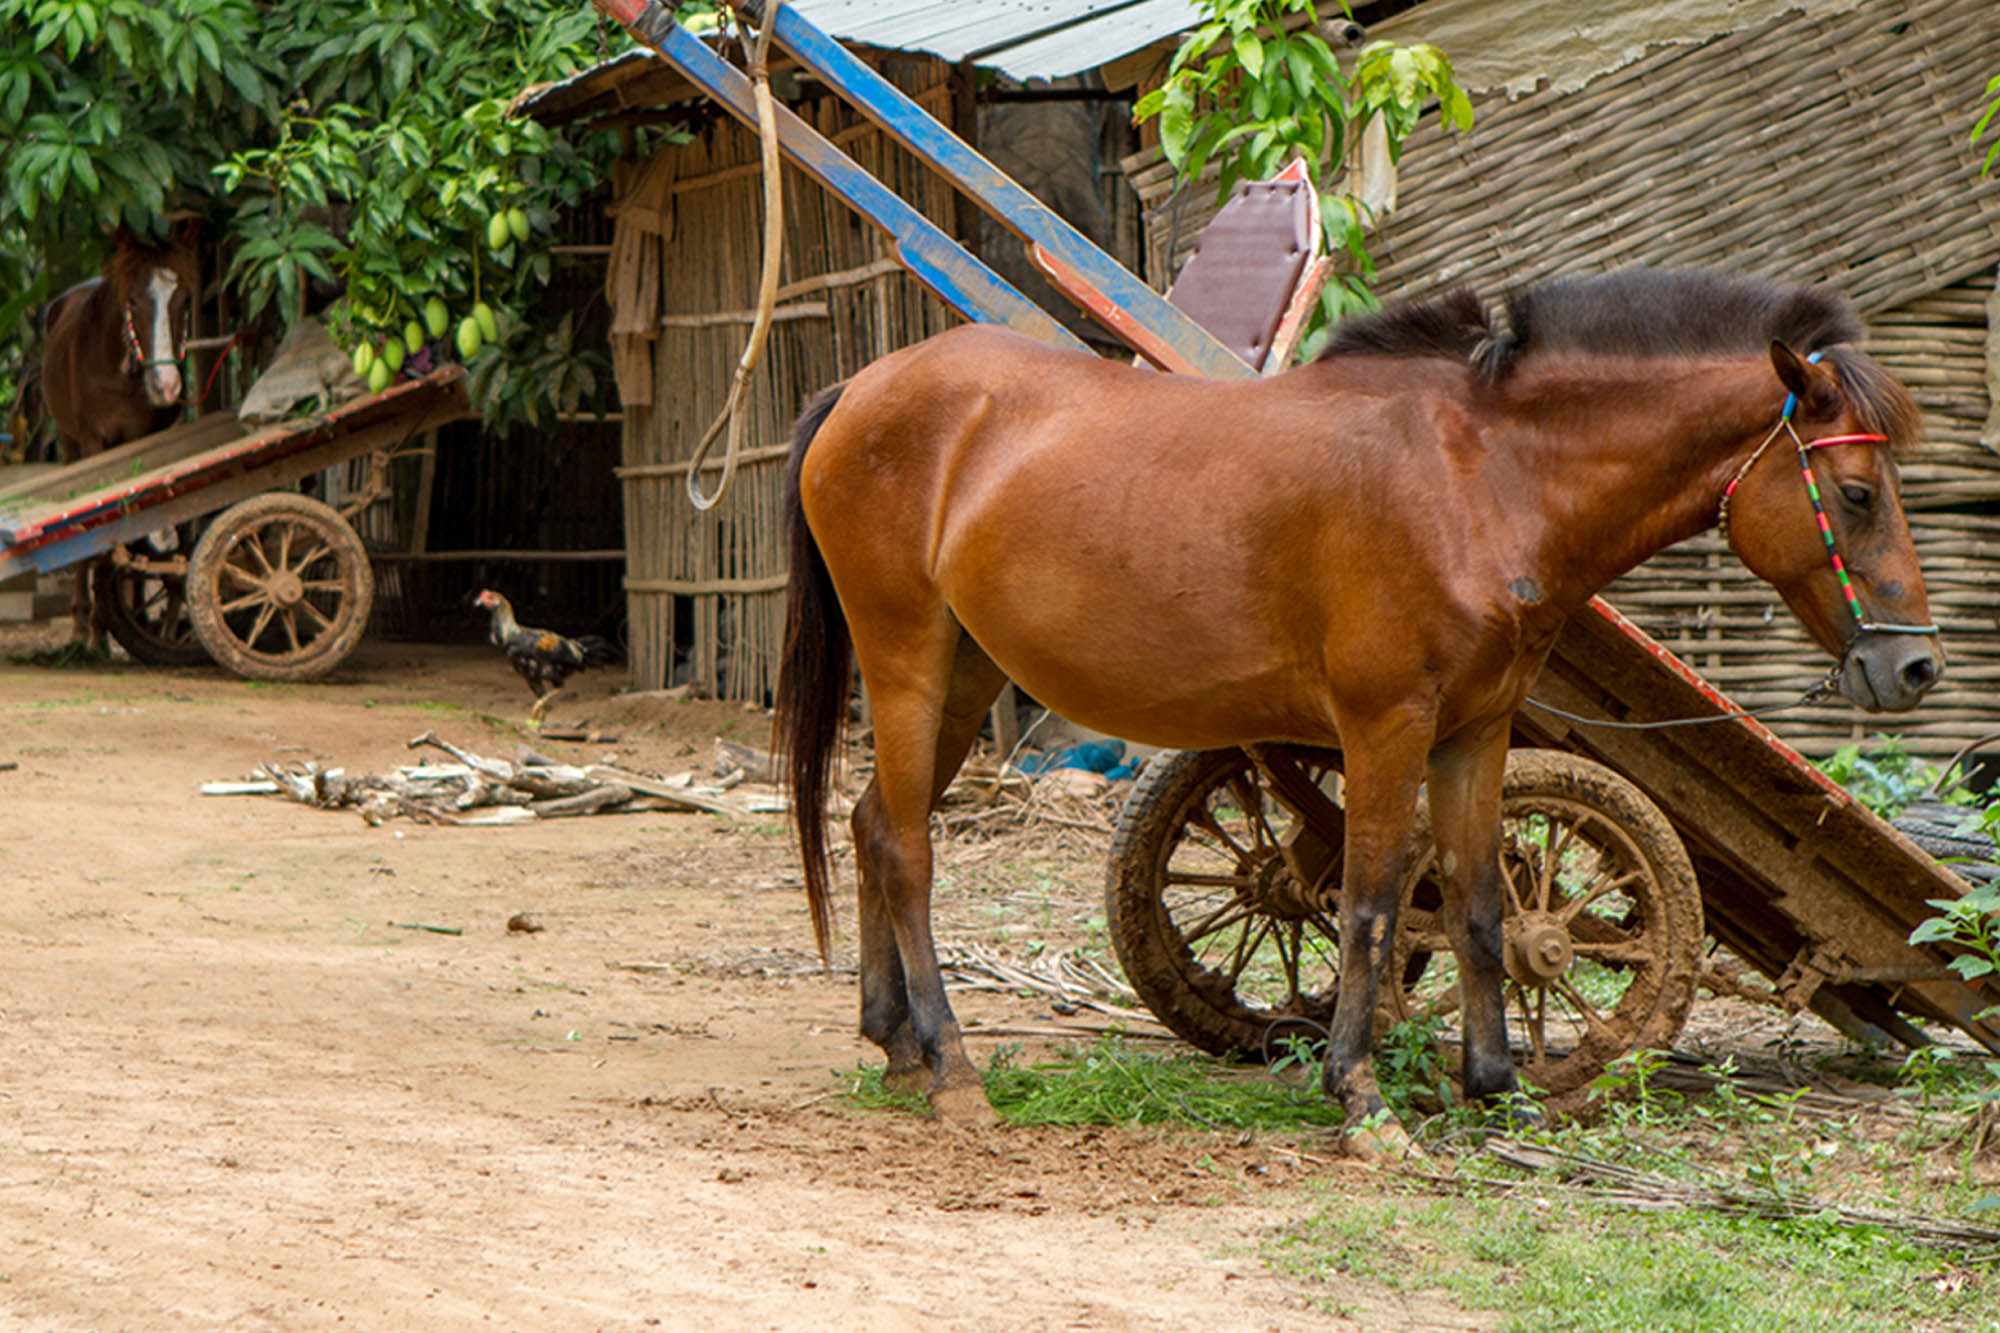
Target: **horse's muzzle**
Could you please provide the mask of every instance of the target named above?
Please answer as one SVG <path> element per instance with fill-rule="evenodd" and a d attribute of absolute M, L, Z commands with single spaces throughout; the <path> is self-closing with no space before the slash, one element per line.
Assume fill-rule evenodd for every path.
<path fill-rule="evenodd" d="M 178 405 L 182 396 L 182 376 L 178 367 L 169 363 L 150 367 L 143 378 L 147 399 L 152 406 L 164 408 Z"/>
<path fill-rule="evenodd" d="M 1839 678 L 1839 692 L 1867 712 L 1899 712 L 1911 709 L 1940 678 L 1944 668 L 1943 654 L 1932 636 L 1863 631 L 1846 652 Z"/>

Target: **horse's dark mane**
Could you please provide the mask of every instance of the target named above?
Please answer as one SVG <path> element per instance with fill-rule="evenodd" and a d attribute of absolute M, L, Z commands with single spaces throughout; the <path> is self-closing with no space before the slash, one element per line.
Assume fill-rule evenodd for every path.
<path fill-rule="evenodd" d="M 1900 445 L 1914 438 L 1918 412 L 1904 389 L 1865 356 L 1844 346 L 1862 337 L 1862 324 L 1846 297 L 1822 287 L 1783 285 L 1751 276 L 1699 269 L 1629 269 L 1596 276 L 1565 277 L 1506 293 L 1504 326 L 1468 287 L 1456 287 L 1438 295 L 1398 304 L 1345 321 L 1335 331 L 1320 360 L 1365 355 L 1448 359 L 1471 365 L 1487 383 L 1498 383 L 1522 362 L 1540 353 L 1575 352 L 1612 356 L 1678 358 L 1763 351 L 1778 340 L 1802 354 L 1820 351 L 1839 377 L 1850 403 L 1867 424 Z"/>
<path fill-rule="evenodd" d="M 192 290 L 196 274 L 193 247 L 177 239 L 161 245 L 147 245 L 123 235 L 105 261 L 102 272 L 114 293 L 123 294 L 158 266 L 174 269 L 188 289 Z"/>

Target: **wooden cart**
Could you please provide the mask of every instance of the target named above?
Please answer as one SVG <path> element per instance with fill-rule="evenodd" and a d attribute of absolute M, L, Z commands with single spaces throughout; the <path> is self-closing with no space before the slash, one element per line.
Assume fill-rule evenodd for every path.
<path fill-rule="evenodd" d="M 2000 1024 L 1980 1016 L 2000 995 L 1951 971 L 1949 945 L 1910 945 L 1909 933 L 1966 885 L 1759 723 L 1745 717 L 1695 672 L 1600 599 L 1565 626 L 1532 699 L 1598 723 L 1711 717 L 1710 724 L 1643 731 L 1599 726 L 1528 706 L 1518 713 L 1503 803 L 1509 1025 L 1529 1082 L 1555 1096 L 1579 1091 L 1623 1053 L 1672 1044 L 1702 983 L 1733 990 L 1737 982 L 1707 955 L 1710 938 L 1769 981 L 1761 990 L 1789 1009 L 1810 1008 L 1855 1040 L 1922 1045 L 1927 1039 L 1913 1021 L 1949 1024 L 2000 1052 Z M 1334 1003 L 1341 812 L 1339 753 L 1295 747 L 1259 747 L 1255 756 L 1238 750 L 1156 755 L 1134 786 L 1114 841 L 1107 894 L 1112 935 L 1128 976 L 1160 1019 L 1190 1042 L 1217 1054 L 1275 1054 L 1283 1036 L 1326 1024 Z M 1428 836 L 1418 823 L 1380 1022 L 1428 1018 L 1448 1032 L 1458 1003 Z"/>
<path fill-rule="evenodd" d="M 292 681 L 320 677 L 343 661 L 362 637 L 372 603 L 374 580 L 366 550 L 344 514 L 290 488 L 303 478 L 364 455 L 381 456 L 438 424 L 468 414 L 462 369 L 453 365 L 319 415 L 248 430 L 228 412 L 204 416 L 0 491 L 0 581 L 26 572 L 47 573 L 110 556 L 97 585 L 109 630 L 135 659 L 160 666 L 212 660 L 247 678 Z"/>

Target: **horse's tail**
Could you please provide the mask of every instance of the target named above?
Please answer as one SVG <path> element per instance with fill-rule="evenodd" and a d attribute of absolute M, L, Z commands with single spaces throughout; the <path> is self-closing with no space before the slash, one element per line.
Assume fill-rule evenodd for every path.
<path fill-rule="evenodd" d="M 846 722 L 851 673 L 851 636 L 826 565 L 801 508 L 799 481 L 806 450 L 840 398 L 844 385 L 835 384 L 808 402 L 796 420 L 787 468 L 785 508 L 790 534 L 790 563 L 786 623 L 775 711 L 774 746 L 786 766 L 814 935 L 823 963 L 830 965 L 833 921 L 829 887 L 830 877 L 824 815 L 830 769 Z"/>

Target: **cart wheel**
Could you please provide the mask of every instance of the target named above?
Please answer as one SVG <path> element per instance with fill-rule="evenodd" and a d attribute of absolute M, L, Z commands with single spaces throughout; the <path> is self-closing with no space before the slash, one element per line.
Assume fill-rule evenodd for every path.
<path fill-rule="evenodd" d="M 1704 930 L 1698 885 L 1682 844 L 1663 814 L 1631 783 L 1603 765 L 1563 752 L 1524 749 L 1509 756 L 1503 799 L 1502 868 L 1506 897 L 1504 990 L 1510 1039 L 1523 1079 L 1553 1099 L 1583 1089 L 1615 1059 L 1631 1050 L 1665 1048 L 1678 1035 L 1693 999 Z M 1422 815 L 1399 921 L 1391 974 L 1404 977 L 1404 986 L 1384 989 L 1385 1019 L 1422 1019 L 1449 1026 L 1460 1005 L 1456 966 L 1437 912 L 1441 904 L 1426 815 Z"/>
<path fill-rule="evenodd" d="M 314 679 L 337 667 L 359 642 L 366 625 L 374 591 L 373 572 L 359 537 L 335 511 L 319 501 L 287 491 L 256 496 L 227 509 L 212 523 L 197 544 L 190 565 L 188 598 L 196 634 L 217 663 L 248 679 L 296 681 Z"/>
<path fill-rule="evenodd" d="M 1111 852 L 1107 891 L 1108 925 L 1120 963 L 1135 990 L 1164 1024 L 1189 1043 L 1214 1055 L 1265 1059 L 1283 1053 L 1278 1041 L 1287 1035 L 1316 1036 L 1331 1019 L 1336 992 L 1338 940 L 1335 917 L 1317 904 L 1336 899 L 1344 827 L 1339 815 L 1340 753 L 1299 747 L 1271 747 L 1264 755 L 1291 780 L 1309 783 L 1328 801 L 1311 825 L 1276 795 L 1269 776 L 1241 750 L 1169 752 L 1155 756 L 1142 773 L 1121 815 Z"/>
<path fill-rule="evenodd" d="M 106 629 L 134 660 L 152 666 L 184 666 L 205 664 L 211 659 L 195 631 L 186 596 L 188 549 L 193 540 L 193 524 L 185 523 L 166 530 L 175 536 L 169 544 L 153 538 L 115 550 L 107 559 L 104 576 L 96 585 Z"/>

